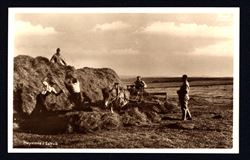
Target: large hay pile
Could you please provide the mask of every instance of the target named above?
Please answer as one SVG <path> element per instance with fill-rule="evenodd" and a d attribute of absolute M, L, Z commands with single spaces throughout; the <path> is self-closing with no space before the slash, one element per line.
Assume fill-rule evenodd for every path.
<path fill-rule="evenodd" d="M 88 68 L 76 69 L 71 66 L 61 66 L 56 64 L 50 63 L 48 59 L 43 57 L 38 57 L 34 58 L 27 56 L 17 56 L 14 60 L 14 109 L 15 129 L 37 133 L 55 134 L 60 133 L 72 133 L 76 132 L 81 133 L 86 133 L 101 130 L 101 129 L 108 130 L 117 129 L 121 127 L 132 126 L 139 126 L 153 123 L 157 123 L 161 121 L 160 113 L 166 113 L 169 109 L 169 105 L 171 109 L 176 106 L 169 103 L 167 105 L 148 94 L 145 94 L 145 101 L 141 103 L 132 101 L 123 108 L 112 114 L 109 109 L 105 108 L 103 104 L 97 102 L 103 101 L 102 88 L 108 88 L 116 82 L 122 83 L 117 74 L 112 70 L 107 68 L 97 69 Z M 70 102 L 68 100 L 68 92 L 64 84 L 64 79 L 67 71 L 73 71 L 79 80 L 81 86 L 81 90 L 91 99 L 92 105 L 90 106 L 93 110 L 88 111 L 78 110 L 72 110 Z M 43 115 L 34 117 L 29 116 L 35 108 L 37 95 L 42 91 L 42 80 L 46 77 L 48 73 L 52 75 L 55 83 L 54 87 L 58 91 L 61 89 L 65 92 L 57 97 L 54 95 L 49 95 L 46 100 L 49 112 Z"/>
<path fill-rule="evenodd" d="M 65 75 L 67 71 L 74 71 L 76 75 L 80 82 L 81 90 L 93 101 L 102 100 L 102 88 L 111 86 L 115 82 L 121 82 L 117 74 L 112 70 L 107 68 L 97 69 L 88 68 L 76 69 L 71 66 L 61 66 L 56 64 L 50 63 L 48 59 L 43 57 L 38 57 L 34 58 L 27 56 L 21 55 L 14 58 L 14 112 L 21 113 L 30 114 L 33 110 L 36 105 L 36 97 L 42 89 L 42 80 L 46 77 L 48 73 L 51 74 L 56 84 L 57 85 L 53 85 L 58 92 L 61 88 L 65 93 L 57 97 L 54 95 L 48 95 L 47 100 L 48 110 L 58 110 L 69 109 L 70 104 L 67 99 L 68 92 L 64 84 Z"/>
<path fill-rule="evenodd" d="M 41 134 L 46 134 L 69 133 L 86 133 L 103 130 L 111 130 L 118 129 L 122 127 L 135 126 L 141 126 L 148 125 L 152 123 L 157 123 L 161 121 L 160 115 L 156 112 L 143 109 L 143 106 L 140 107 L 136 106 L 127 108 L 123 113 L 115 113 L 117 112 L 112 113 L 108 110 L 106 110 L 99 108 L 95 108 L 94 111 L 89 112 L 83 111 L 68 111 L 64 113 L 53 113 L 38 117 L 32 117 L 23 121 L 20 125 L 19 131 L 20 130 L 25 132 L 29 132 Z"/>

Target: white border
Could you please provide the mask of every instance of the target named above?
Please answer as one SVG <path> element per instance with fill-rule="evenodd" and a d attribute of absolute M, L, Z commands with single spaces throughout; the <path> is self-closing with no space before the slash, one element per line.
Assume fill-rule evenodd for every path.
<path fill-rule="evenodd" d="M 8 8 L 9 15 L 8 24 L 8 81 L 8 145 L 8 152 L 11 153 L 223 153 L 221 154 L 235 153 L 235 154 L 239 153 L 239 8 L 237 7 L 218 8 L 206 7 L 195 8 L 193 7 L 177 7 L 173 8 L 167 7 L 154 7 L 146 8 L 142 7 L 138 8 L 135 7 L 131 8 L 25 8 Z M 15 21 L 15 15 L 19 13 L 68 13 L 66 14 L 73 13 L 123 13 L 163 13 L 229 13 L 233 14 L 233 28 L 234 26 L 233 43 L 234 56 L 233 61 L 234 61 L 233 74 L 234 78 L 233 85 L 233 148 L 231 149 L 84 149 L 86 148 L 78 149 L 41 149 L 43 148 L 36 149 L 32 148 L 28 149 L 19 149 L 13 148 L 13 93 L 13 71 L 14 39 L 14 34 L 15 26 L 13 25 Z"/>

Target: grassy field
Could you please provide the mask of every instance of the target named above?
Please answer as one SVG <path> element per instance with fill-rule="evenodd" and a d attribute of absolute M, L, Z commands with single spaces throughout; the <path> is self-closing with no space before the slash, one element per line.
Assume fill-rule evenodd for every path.
<path fill-rule="evenodd" d="M 19 148 L 101 148 L 232 148 L 233 108 L 233 78 L 191 78 L 190 81 L 191 88 L 190 93 L 190 110 L 193 117 L 192 121 L 183 122 L 180 120 L 181 116 L 181 112 L 179 108 L 174 112 L 166 113 L 160 115 L 162 120 L 158 123 L 152 123 L 147 125 L 123 127 L 115 130 L 103 130 L 96 132 L 84 134 L 80 134 L 76 133 L 72 134 L 43 135 L 21 132 L 14 132 L 14 147 Z M 145 78 L 145 80 L 148 85 L 147 92 L 151 93 L 160 92 L 168 92 L 169 101 L 177 105 L 178 105 L 176 91 L 181 83 L 178 78 Z M 134 79 L 124 79 L 125 84 L 131 84 Z"/>

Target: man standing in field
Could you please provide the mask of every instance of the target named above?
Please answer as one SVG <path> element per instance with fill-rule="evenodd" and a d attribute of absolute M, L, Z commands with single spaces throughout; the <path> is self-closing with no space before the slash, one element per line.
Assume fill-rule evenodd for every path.
<path fill-rule="evenodd" d="M 136 91 L 136 96 L 139 97 L 139 102 L 141 102 L 143 100 L 144 88 L 148 87 L 147 86 L 145 82 L 141 79 L 141 76 L 137 76 L 137 80 L 134 82 Z"/>
<path fill-rule="evenodd" d="M 179 90 L 177 92 L 179 98 L 179 102 L 181 107 L 182 115 L 182 120 L 192 120 L 190 111 L 189 111 L 188 107 L 189 93 L 190 87 L 187 79 L 187 75 L 183 75 L 182 78 L 183 83 Z"/>

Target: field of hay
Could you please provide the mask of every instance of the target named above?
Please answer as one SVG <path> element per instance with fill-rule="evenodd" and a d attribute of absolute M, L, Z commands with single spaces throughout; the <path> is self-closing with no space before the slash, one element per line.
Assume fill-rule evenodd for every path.
<path fill-rule="evenodd" d="M 117 129 L 101 130 L 97 132 L 62 134 L 37 134 L 18 131 L 14 131 L 14 148 L 232 148 L 233 113 L 233 82 L 232 78 L 216 78 L 212 79 L 204 78 L 190 79 L 191 90 L 190 93 L 190 103 L 189 107 L 194 120 L 184 122 L 180 120 L 181 116 L 181 112 L 179 108 L 173 112 L 164 113 L 160 114 L 161 121 L 156 123 L 151 123 L 140 125 L 125 126 Z M 152 93 L 167 92 L 169 101 L 174 104 L 178 105 L 176 91 L 181 83 L 178 79 L 156 78 L 149 78 L 145 80 L 148 85 L 147 92 Z M 128 84 L 132 83 L 134 79 L 123 79 L 124 83 Z M 164 95 L 159 95 L 160 98 L 164 98 Z"/>

